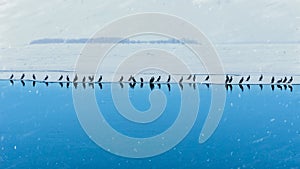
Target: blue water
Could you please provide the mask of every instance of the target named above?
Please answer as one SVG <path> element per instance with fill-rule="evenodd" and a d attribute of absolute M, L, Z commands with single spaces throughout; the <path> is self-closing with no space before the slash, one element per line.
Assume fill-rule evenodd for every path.
<path fill-rule="evenodd" d="M 0 168 L 140 168 L 251 168 L 298 168 L 300 164 L 300 86 L 294 85 L 293 91 L 276 88 L 273 92 L 270 86 L 265 85 L 262 91 L 257 85 L 251 86 L 250 91 L 245 85 L 243 93 L 238 86 L 233 86 L 233 91 L 227 91 L 227 96 L 225 108 L 221 121 L 216 131 L 208 141 L 202 144 L 198 143 L 199 134 L 202 128 L 210 106 L 210 95 L 211 89 L 204 85 L 197 85 L 200 96 L 200 106 L 197 120 L 191 131 L 183 141 L 172 149 L 160 155 L 148 158 L 134 159 L 117 156 L 102 149 L 87 136 L 80 124 L 73 106 L 72 93 L 72 88 L 61 87 L 57 84 L 51 84 L 47 87 L 43 84 L 38 84 L 34 87 L 28 83 L 23 87 L 20 83 L 16 83 L 12 86 L 9 82 L 0 81 Z M 126 135 L 134 137 L 149 137 L 160 133 L 167 129 L 177 117 L 180 100 L 180 87 L 176 84 L 171 84 L 171 91 L 163 84 L 159 90 L 163 91 L 168 101 L 164 114 L 158 119 L 148 124 L 136 124 L 127 120 L 118 113 L 113 104 L 110 92 L 111 83 L 104 83 L 101 90 L 97 84 L 95 90 L 97 101 L 105 118 L 113 128 Z M 142 88 L 138 85 L 133 89 L 129 89 L 129 95 L 133 104 L 138 110 L 143 111 L 149 108 L 148 96 L 151 91 L 147 84 Z M 183 90 L 191 86 L 184 84 Z"/>

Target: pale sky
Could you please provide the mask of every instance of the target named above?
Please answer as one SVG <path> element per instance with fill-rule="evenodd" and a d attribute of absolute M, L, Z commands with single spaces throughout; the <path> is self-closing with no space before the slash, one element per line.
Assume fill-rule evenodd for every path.
<path fill-rule="evenodd" d="M 101 1 L 91 0 L 53 0 L 49 1 L 29 0 L 0 0 L 0 48 L 12 47 L 16 47 L 29 44 L 32 40 L 44 38 L 87 38 L 91 36 L 104 25 L 123 16 L 143 12 L 160 12 L 175 15 L 184 19 L 195 25 L 214 43 L 247 42 L 283 42 L 300 41 L 300 0 L 239 0 L 192 0 L 190 1 L 178 0 L 171 1 L 167 0 L 149 0 L 145 1 L 135 0 L 130 0 L 126 1 L 120 0 Z"/>

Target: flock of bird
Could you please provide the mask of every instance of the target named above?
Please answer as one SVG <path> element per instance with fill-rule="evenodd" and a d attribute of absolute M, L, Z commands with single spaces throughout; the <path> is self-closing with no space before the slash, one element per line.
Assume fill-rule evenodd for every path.
<path fill-rule="evenodd" d="M 49 81 L 49 76 L 47 75 L 41 80 L 37 80 L 36 76 L 34 73 L 30 79 L 25 79 L 25 74 L 23 73 L 20 78 L 15 79 L 13 73 L 9 79 L 11 84 L 14 85 L 14 81 L 20 81 L 23 86 L 25 86 L 25 81 L 32 81 L 32 85 L 35 86 L 37 82 L 40 83 L 45 83 L 47 87 L 51 83 L 59 83 L 62 88 L 65 83 L 67 88 L 69 88 L 70 84 L 73 84 L 76 89 L 79 83 L 82 83 L 82 87 L 86 88 L 86 83 L 94 89 L 94 84 L 98 84 L 102 90 L 102 76 L 101 74 L 97 80 L 94 75 L 90 76 L 83 76 L 81 82 L 77 73 L 72 79 L 67 75 L 64 77 L 62 74 L 55 82 Z M 156 79 L 153 75 L 148 82 L 143 79 L 141 76 L 138 82 L 132 74 L 126 82 L 123 76 L 121 76 L 118 82 L 123 89 L 124 83 L 128 83 L 131 88 L 134 88 L 136 84 L 140 84 L 141 89 L 143 87 L 144 83 L 148 83 L 152 91 L 155 83 L 160 89 L 162 84 L 166 84 L 170 91 L 171 75 L 168 75 L 167 81 L 162 81 L 160 75 Z M 238 83 L 233 83 L 233 76 L 225 75 L 225 86 L 226 90 L 232 90 L 232 85 L 237 84 L 243 92 L 244 90 L 243 85 L 246 85 L 249 90 L 250 86 L 249 80 L 250 82 L 251 77 L 250 75 L 246 77 L 242 76 L 238 81 Z M 284 88 L 285 90 L 289 88 L 291 92 L 293 89 L 292 85 L 293 77 L 286 77 L 275 80 L 275 77 L 273 76 L 270 81 L 271 89 L 274 90 L 275 86 L 281 90 Z M 195 88 L 196 86 L 196 75 L 189 74 L 187 77 L 185 82 L 187 82 Z M 257 79 L 259 83 L 255 83 L 262 89 L 264 88 L 262 83 L 264 76 L 260 75 L 261 76 Z M 209 80 L 211 76 L 207 75 L 202 83 L 209 87 L 210 83 Z M 184 76 L 182 75 L 178 83 L 181 89 L 183 89 Z"/>

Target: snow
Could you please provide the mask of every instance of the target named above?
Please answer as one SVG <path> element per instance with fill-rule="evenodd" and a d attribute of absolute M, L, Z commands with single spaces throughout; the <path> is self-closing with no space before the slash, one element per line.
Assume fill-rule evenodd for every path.
<path fill-rule="evenodd" d="M 124 2 L 119 0 L 103 2 L 79 0 L 75 1 L 63 1 L 59 0 L 42 2 L 34 0 L 29 0 L 25 2 L 12 0 L 0 0 L 0 79 L 7 79 L 13 73 L 20 77 L 24 71 L 30 78 L 34 72 L 40 79 L 49 73 L 53 81 L 61 74 L 72 76 L 77 60 L 85 43 L 34 44 L 30 43 L 36 40 L 48 38 L 53 39 L 88 39 L 103 26 L 120 17 L 141 12 L 160 12 L 174 15 L 182 18 L 196 26 L 205 34 L 215 47 L 224 68 L 224 74 L 232 74 L 242 76 L 250 75 L 256 79 L 260 74 L 264 74 L 266 78 L 262 83 L 268 83 L 273 75 L 278 79 L 288 76 L 295 76 L 294 83 L 299 83 L 300 61 L 300 19 L 299 1 L 295 0 L 286 2 L 275 0 L 264 0 L 246 1 L 228 0 L 224 1 L 214 0 L 210 1 L 204 0 L 195 0 L 187 2 L 176 1 L 172 2 L 156 1 L 142 2 L 135 0 Z M 150 46 L 141 44 L 122 44 L 112 51 L 106 63 L 116 62 L 126 57 L 125 53 L 130 54 L 140 49 L 149 47 L 163 49 L 168 51 L 184 60 L 191 69 L 193 74 L 207 74 L 202 62 L 196 61 L 182 45 L 174 44 L 154 45 Z M 105 64 L 105 71 L 100 73 L 104 76 L 111 76 L 114 72 L 114 67 L 110 67 L 110 64 Z M 136 72 L 124 72 L 125 77 Z M 258 83 L 254 78 L 248 83 Z M 200 75 L 196 80 L 201 81 Z"/>

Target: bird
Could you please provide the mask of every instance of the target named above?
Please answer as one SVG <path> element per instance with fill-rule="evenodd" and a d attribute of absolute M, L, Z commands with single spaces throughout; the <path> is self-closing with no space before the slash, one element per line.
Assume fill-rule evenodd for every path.
<path fill-rule="evenodd" d="M 141 83 L 140 84 L 140 88 L 143 88 L 143 78 L 141 77 L 140 79 Z"/>
<path fill-rule="evenodd" d="M 154 82 L 155 78 L 153 77 L 151 77 L 149 82 L 152 84 Z"/>
<path fill-rule="evenodd" d="M 136 81 L 134 77 L 132 77 L 133 82 L 136 83 Z"/>
<path fill-rule="evenodd" d="M 246 80 L 247 83 L 250 79 L 250 75 L 249 75 Z"/>
<path fill-rule="evenodd" d="M 123 80 L 123 76 L 121 76 L 119 82 L 122 82 Z"/>
<path fill-rule="evenodd" d="M 209 79 L 209 74 L 205 79 L 205 81 L 208 81 Z"/>
<path fill-rule="evenodd" d="M 169 75 L 167 81 L 167 83 L 169 83 L 171 79 L 171 75 Z"/>
<path fill-rule="evenodd" d="M 182 75 L 181 78 L 179 81 L 179 83 L 182 83 L 183 79 Z"/>
<path fill-rule="evenodd" d="M 233 79 L 233 77 L 231 75 L 230 78 L 228 82 L 231 83 Z"/>
<path fill-rule="evenodd" d="M 161 77 L 160 75 L 156 81 L 156 82 L 160 82 L 158 81 L 162 78 Z"/>
<path fill-rule="evenodd" d="M 24 79 L 25 75 L 24 72 L 21 77 L 21 79 Z"/>
<path fill-rule="evenodd" d="M 88 76 L 88 77 L 91 83 L 92 82 L 94 81 L 94 76 Z"/>
<path fill-rule="evenodd" d="M 14 75 L 13 73 L 10 77 L 10 79 L 13 79 Z"/>
<path fill-rule="evenodd" d="M 85 86 L 84 82 L 85 84 L 86 77 L 84 75 L 82 82 Z"/>
<path fill-rule="evenodd" d="M 76 73 L 75 76 L 73 80 L 73 82 L 76 82 L 78 79 L 78 75 Z"/>
<path fill-rule="evenodd" d="M 275 80 L 274 75 L 271 80 L 271 83 L 274 83 Z"/>
<path fill-rule="evenodd" d="M 36 81 L 36 77 L 35 74 L 32 75 L 34 81 L 35 79 Z"/>
<path fill-rule="evenodd" d="M 287 83 L 291 83 L 293 81 L 293 77 L 291 76 Z"/>
<path fill-rule="evenodd" d="M 229 81 L 229 76 L 227 74 L 226 77 L 225 83 L 228 83 Z"/>
<path fill-rule="evenodd" d="M 278 80 L 277 83 L 281 83 L 282 82 L 282 78 Z"/>
<path fill-rule="evenodd" d="M 260 77 L 259 76 L 259 81 L 262 81 L 263 77 L 262 73 Z"/>
<path fill-rule="evenodd" d="M 196 79 L 196 75 L 193 75 L 193 81 L 197 80 Z"/>
<path fill-rule="evenodd" d="M 98 80 L 98 82 L 101 82 L 102 80 L 102 75 L 101 75 Z"/>
<path fill-rule="evenodd" d="M 48 78 L 48 75 L 46 75 L 44 79 L 45 82 Z"/>
<path fill-rule="evenodd" d="M 187 78 L 186 80 L 190 80 L 192 76 L 192 74 L 190 74 Z"/>
<path fill-rule="evenodd" d="M 61 81 L 63 79 L 63 75 L 62 74 L 58 80 L 59 81 Z"/>
<path fill-rule="evenodd" d="M 286 76 L 282 82 L 285 83 L 287 82 L 287 78 Z"/>
<path fill-rule="evenodd" d="M 66 79 L 69 83 L 70 80 L 68 75 L 67 74 Z"/>
<path fill-rule="evenodd" d="M 243 81 L 245 79 L 243 78 L 245 77 L 242 77 L 239 82 L 240 85 Z"/>
<path fill-rule="evenodd" d="M 129 81 L 133 80 L 132 79 L 132 75 L 131 75 L 128 80 Z"/>

